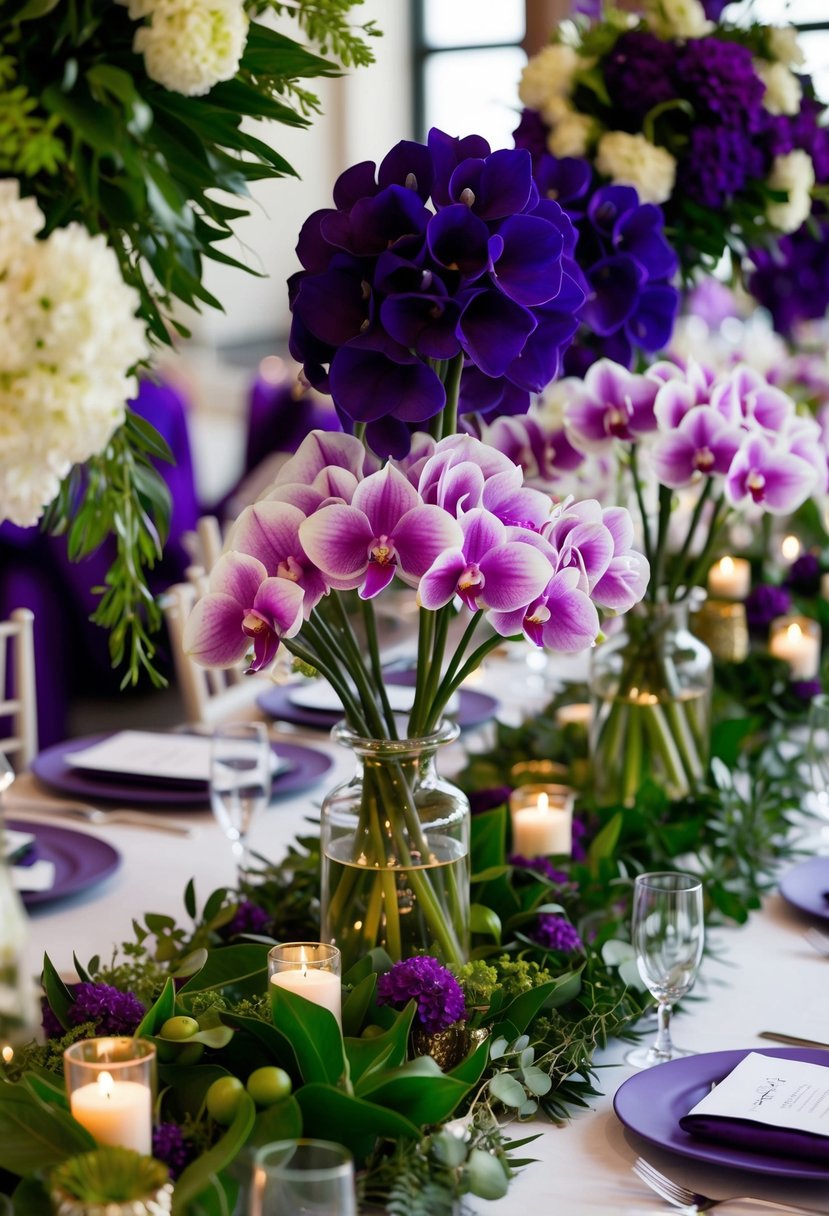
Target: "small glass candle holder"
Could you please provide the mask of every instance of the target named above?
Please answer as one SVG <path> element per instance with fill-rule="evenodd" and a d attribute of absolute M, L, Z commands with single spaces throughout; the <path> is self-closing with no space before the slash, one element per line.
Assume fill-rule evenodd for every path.
<path fill-rule="evenodd" d="M 572 851 L 572 820 L 575 795 L 571 787 L 558 784 L 534 784 L 521 786 L 512 791 L 509 802 L 512 828 L 512 852 L 528 858 L 552 855 L 570 855 Z"/>
<path fill-rule="evenodd" d="M 321 1140 L 300 1139 L 270 1143 L 258 1150 L 254 1159 L 250 1209 L 251 1216 L 296 1216 L 300 1213 L 318 1213 L 327 1216 L 356 1216 L 357 1207 L 353 1160 L 349 1151 L 343 1145 Z"/>
<path fill-rule="evenodd" d="M 510 779 L 516 788 L 526 784 L 541 784 L 545 783 L 560 784 L 567 778 L 568 774 L 567 766 L 552 760 L 544 759 L 535 759 L 517 762 L 510 768 Z"/>
<path fill-rule="evenodd" d="M 592 720 L 592 705 L 588 702 L 573 702 L 559 707 L 555 710 L 554 719 L 557 725 L 563 730 L 569 727 L 587 734 Z"/>
<path fill-rule="evenodd" d="M 784 660 L 788 663 L 792 680 L 813 680 L 819 675 L 821 661 L 821 630 L 817 621 L 803 616 L 795 615 L 787 615 L 776 618 L 771 623 L 769 637 L 769 652 L 776 657 Z"/>
<path fill-rule="evenodd" d="M 730 602 L 714 599 L 707 599 L 700 607 L 692 619 L 692 630 L 695 636 L 707 645 L 716 658 L 728 662 L 739 663 L 747 659 L 749 648 L 749 637 L 745 604 L 738 602 Z"/>
<path fill-rule="evenodd" d="M 709 594 L 716 599 L 725 600 L 744 600 L 751 590 L 751 566 L 747 559 L 725 555 L 711 566 L 708 573 L 707 584 Z"/>
<path fill-rule="evenodd" d="M 64 1076 L 72 1116 L 91 1134 L 98 1144 L 126 1147 L 145 1155 L 152 1155 L 152 1114 L 155 1083 L 156 1046 L 144 1039 L 124 1037 L 103 1037 L 78 1041 L 64 1051 Z"/>
<path fill-rule="evenodd" d="M 330 1011 L 341 1025 L 342 1005 L 341 980 L 341 954 L 336 947 L 327 943 L 296 942 L 279 944 L 270 950 L 268 956 L 269 992 L 273 993 L 275 987 L 286 989 Z"/>

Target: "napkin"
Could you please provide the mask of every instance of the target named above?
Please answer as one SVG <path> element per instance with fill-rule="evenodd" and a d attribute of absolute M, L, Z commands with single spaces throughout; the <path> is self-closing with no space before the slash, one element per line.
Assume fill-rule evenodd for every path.
<path fill-rule="evenodd" d="M 15 866 L 11 869 L 13 884 L 16 890 L 20 892 L 42 892 L 51 890 L 54 885 L 55 875 L 55 864 L 47 859 L 40 859 L 28 866 Z"/>
<path fill-rule="evenodd" d="M 681 1128 L 693 1136 L 753 1152 L 825 1163 L 829 1150 L 829 1065 L 814 1064 L 791 1058 L 774 1057 L 751 1052 L 710 1093 L 679 1121 Z"/>
<path fill-rule="evenodd" d="M 36 842 L 34 834 L 7 828 L 3 833 L 3 855 L 7 861 L 17 861 Z"/>

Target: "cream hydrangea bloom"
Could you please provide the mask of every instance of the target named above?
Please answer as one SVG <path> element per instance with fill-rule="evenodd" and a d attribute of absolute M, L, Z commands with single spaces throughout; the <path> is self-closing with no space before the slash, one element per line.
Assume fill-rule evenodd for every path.
<path fill-rule="evenodd" d="M 700 0 L 648 0 L 647 7 L 648 23 L 655 33 L 664 39 L 678 38 L 685 39 L 703 37 L 714 29 L 714 24 L 706 17 L 704 8 Z"/>
<path fill-rule="evenodd" d="M 149 24 L 142 25 L 135 34 L 133 49 L 143 55 L 148 76 L 171 91 L 187 96 L 200 96 L 208 93 L 214 85 L 235 76 L 245 47 L 249 24 L 242 0 L 131 0 L 130 13 L 134 9 L 149 17 Z"/>
<path fill-rule="evenodd" d="M 78 223 L 54 231 L 45 241 L 34 240 L 34 233 L 44 224 L 38 208 L 33 232 L 32 200 L 16 200 L 17 182 L 0 182 L 0 229 L 15 228 L 23 236 L 9 257 L 6 243 L 0 286 L 0 517 L 25 527 L 36 523 L 73 463 L 81 463 L 104 447 L 115 428 L 124 420 L 126 401 L 135 395 L 137 385 L 129 369 L 148 354 L 144 324 L 134 316 L 139 303 L 138 293 L 124 283 L 115 255 L 100 235 L 92 236 Z"/>
<path fill-rule="evenodd" d="M 773 115 L 794 115 L 799 112 L 802 95 L 802 88 L 799 80 L 783 62 L 771 62 L 762 59 L 754 61 L 754 71 L 763 82 L 766 90 L 763 99 L 764 108 Z"/>
<path fill-rule="evenodd" d="M 814 164 L 806 151 L 797 149 L 786 155 L 775 157 L 767 184 L 772 190 L 786 190 L 789 196 L 785 202 L 772 202 L 767 205 L 766 212 L 769 222 L 784 234 L 794 232 L 804 223 L 811 211 L 811 190 L 815 183 Z"/>
<path fill-rule="evenodd" d="M 547 146 L 550 152 L 558 158 L 573 157 L 584 157 L 597 137 L 601 128 L 597 121 L 591 117 L 571 110 L 562 116 L 549 133 L 547 140 Z"/>
<path fill-rule="evenodd" d="M 596 169 L 617 184 L 631 185 L 636 188 L 641 201 L 659 204 L 670 198 L 674 188 L 676 176 L 676 159 L 665 149 L 654 145 L 642 135 L 613 131 L 601 136 L 597 147 Z"/>
<path fill-rule="evenodd" d="M 572 91 L 573 79 L 577 70 L 584 66 L 584 62 L 573 48 L 563 44 L 554 43 L 547 46 L 529 60 L 523 71 L 519 85 L 519 98 L 526 107 L 543 111 L 546 104 L 553 98 L 568 97 Z"/>
<path fill-rule="evenodd" d="M 768 44 L 770 52 L 778 61 L 790 67 L 802 65 L 806 59 L 798 40 L 798 32 L 794 26 L 774 27 L 768 29 Z"/>

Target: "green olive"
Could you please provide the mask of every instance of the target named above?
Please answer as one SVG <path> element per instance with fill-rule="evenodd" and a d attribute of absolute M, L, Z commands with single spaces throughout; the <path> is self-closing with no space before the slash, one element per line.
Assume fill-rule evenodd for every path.
<path fill-rule="evenodd" d="M 213 1082 L 207 1091 L 206 1098 L 207 1111 L 214 1120 L 225 1127 L 232 1122 L 238 1108 L 240 1100 L 244 1092 L 244 1086 L 238 1078 L 228 1075 L 219 1078 Z"/>
<path fill-rule="evenodd" d="M 187 1040 L 200 1031 L 199 1023 L 192 1017 L 180 1015 L 169 1018 L 163 1024 L 159 1033 L 162 1038 L 176 1041 Z"/>
<path fill-rule="evenodd" d="M 367 1024 L 361 1032 L 361 1037 L 365 1039 L 372 1039 L 377 1038 L 384 1034 L 384 1030 L 381 1026 L 374 1024 Z"/>
<path fill-rule="evenodd" d="M 263 1066 L 253 1071 L 247 1079 L 246 1087 L 249 1094 L 257 1105 L 265 1107 L 270 1106 L 285 1099 L 292 1093 L 292 1083 L 289 1074 L 284 1070 L 275 1066 Z"/>

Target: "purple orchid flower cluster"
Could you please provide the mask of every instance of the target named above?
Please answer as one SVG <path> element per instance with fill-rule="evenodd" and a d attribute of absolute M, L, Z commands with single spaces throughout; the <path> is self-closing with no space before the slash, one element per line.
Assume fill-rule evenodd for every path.
<path fill-rule="evenodd" d="M 439 441 L 418 434 L 408 457 L 379 466 L 359 440 L 350 435 L 313 432 L 283 469 L 267 496 L 243 511 L 231 532 L 229 548 L 211 572 L 210 591 L 197 603 L 185 626 L 185 648 L 202 664 L 219 667 L 234 664 L 253 646 L 252 671 L 262 670 L 274 659 L 281 639 L 290 644 L 300 630 L 325 675 L 325 656 L 317 653 L 314 610 L 329 593 L 357 590 L 363 600 L 371 600 L 396 577 L 417 591 L 419 605 L 434 612 L 456 602 L 485 618 L 500 637 L 522 634 L 534 644 L 569 653 L 591 646 L 600 630 L 598 607 L 622 613 L 643 597 L 648 577 L 648 563 L 633 547 L 633 525 L 628 511 L 588 501 L 554 507 L 549 496 L 524 484 L 521 469 L 509 458 L 470 435 L 453 435 Z"/>
<path fill-rule="evenodd" d="M 524 412 L 530 396 L 559 374 L 562 354 L 574 335 L 584 294 L 573 254 L 577 235 L 565 210 L 535 186 L 530 155 L 523 149 L 492 150 L 482 137 L 455 138 L 433 128 L 426 144 L 402 140 L 379 164 L 360 162 L 341 175 L 334 186 L 334 207 L 313 212 L 301 229 L 297 250 L 303 269 L 288 281 L 292 320 L 290 347 L 310 384 L 331 395 L 346 432 L 364 426 L 368 446 L 382 455 L 405 456 L 413 429 L 438 417 L 448 402 L 463 412 Z"/>
<path fill-rule="evenodd" d="M 708 499 L 709 539 L 737 509 L 788 516 L 815 493 L 825 494 L 829 485 L 827 450 L 818 421 L 798 413 L 793 400 L 754 369 L 742 364 L 717 375 L 691 360 L 685 367 L 664 360 L 640 375 L 605 359 L 590 368 L 583 379 L 564 379 L 553 387 L 563 406 L 559 425 L 545 430 L 537 412 L 526 419 L 499 420 L 487 433 L 491 443 L 501 442 L 536 482 L 551 477 L 560 494 L 564 476 L 578 470 L 576 455 L 616 455 L 637 484 L 638 497 L 644 506 L 647 480 L 673 491 L 691 491 L 694 504 Z M 664 579 L 675 593 L 683 583 L 688 588 L 706 572 L 702 563 L 690 582 L 685 569 L 668 573 L 669 554 L 657 544 L 656 537 L 669 538 L 667 518 L 652 532 L 650 518 L 642 519 L 645 547 L 654 568 L 653 594 Z M 684 560 L 697 548 L 691 535 L 679 548 Z M 661 496 L 661 509 L 670 513 L 677 505 L 673 495 Z M 696 530 L 705 516 L 701 503 L 699 512 L 692 510 L 691 527 Z M 708 541 L 702 546 L 703 558 L 711 553 Z"/>

